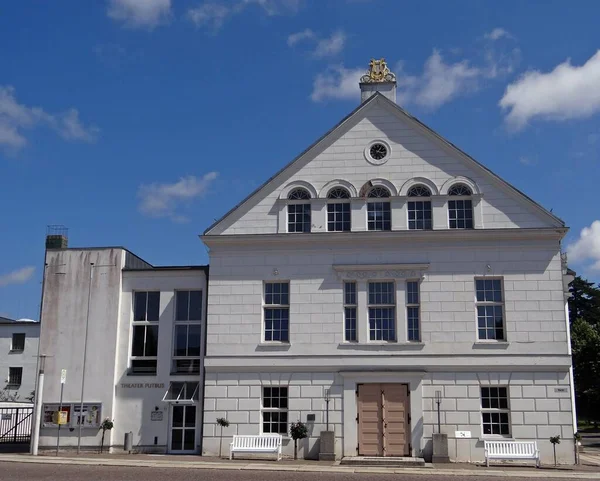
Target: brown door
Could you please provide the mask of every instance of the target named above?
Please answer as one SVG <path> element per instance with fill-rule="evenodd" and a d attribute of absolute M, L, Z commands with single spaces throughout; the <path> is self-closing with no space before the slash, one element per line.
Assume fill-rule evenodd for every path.
<path fill-rule="evenodd" d="M 383 408 L 384 456 L 410 456 L 409 410 L 408 385 L 402 384 L 382 384 L 383 398 Z"/>
<path fill-rule="evenodd" d="M 382 402 L 381 389 L 379 384 L 362 384 L 358 386 L 358 422 L 359 444 L 359 455 L 370 456 L 383 456 L 382 409 Z"/>
<path fill-rule="evenodd" d="M 364 456 L 410 456 L 409 396 L 407 384 L 373 384 L 359 384 L 358 389 L 357 409 L 358 413 L 358 454 Z"/>

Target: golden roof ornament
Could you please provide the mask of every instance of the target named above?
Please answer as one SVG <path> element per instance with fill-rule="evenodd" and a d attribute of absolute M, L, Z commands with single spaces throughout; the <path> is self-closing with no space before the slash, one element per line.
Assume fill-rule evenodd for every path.
<path fill-rule="evenodd" d="M 386 62 L 385 58 L 378 59 L 380 60 L 371 59 L 369 65 L 369 70 L 360 79 L 361 84 L 362 83 L 393 82 L 397 80 L 395 76 L 389 69 Z"/>

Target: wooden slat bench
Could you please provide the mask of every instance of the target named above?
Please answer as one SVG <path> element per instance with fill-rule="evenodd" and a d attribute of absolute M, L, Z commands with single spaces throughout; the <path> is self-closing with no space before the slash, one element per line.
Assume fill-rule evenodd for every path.
<path fill-rule="evenodd" d="M 492 441 L 484 440 L 486 466 L 489 466 L 489 461 L 495 459 L 518 460 L 535 460 L 538 468 L 540 463 L 538 447 L 536 441 Z"/>
<path fill-rule="evenodd" d="M 243 452 L 248 453 L 276 453 L 278 462 L 282 457 L 282 436 L 279 434 L 265 434 L 263 435 L 234 435 L 233 440 L 230 445 L 230 460 L 233 459 L 234 453 L 239 453 Z"/>

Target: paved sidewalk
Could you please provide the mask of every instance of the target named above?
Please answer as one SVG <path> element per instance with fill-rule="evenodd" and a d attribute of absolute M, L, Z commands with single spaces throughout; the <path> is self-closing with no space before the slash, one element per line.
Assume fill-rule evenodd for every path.
<path fill-rule="evenodd" d="M 200 461 L 193 457 L 150 455 L 86 455 L 76 456 L 62 455 L 58 457 L 46 454 L 35 457 L 23 454 L 0 454 L 0 462 L 8 462 L 105 466 L 124 466 L 190 469 L 241 470 L 311 472 L 335 473 L 406 474 L 436 476 L 516 477 L 539 478 L 600 479 L 600 472 L 596 469 L 586 472 L 585 467 L 574 469 L 567 467 L 556 469 L 552 467 L 538 469 L 534 468 L 500 467 L 485 468 L 473 465 L 464 465 L 456 464 L 440 466 L 429 465 L 424 468 L 398 468 L 351 466 L 342 466 L 337 463 L 327 463 L 312 461 L 258 461 L 238 460 L 232 461 L 215 458 L 211 461 Z"/>

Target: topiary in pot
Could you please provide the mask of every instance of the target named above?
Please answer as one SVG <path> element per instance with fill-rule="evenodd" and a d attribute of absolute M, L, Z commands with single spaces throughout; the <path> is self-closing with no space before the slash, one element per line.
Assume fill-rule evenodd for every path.
<path fill-rule="evenodd" d="M 300 421 L 290 424 L 290 434 L 294 441 L 294 460 L 297 460 L 297 442 L 299 439 L 303 439 L 307 437 L 308 433 L 308 429 L 305 424 Z"/>

